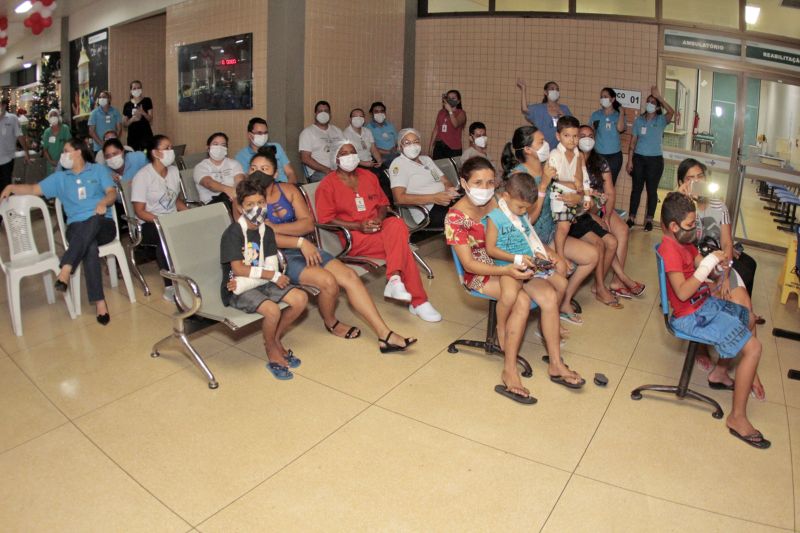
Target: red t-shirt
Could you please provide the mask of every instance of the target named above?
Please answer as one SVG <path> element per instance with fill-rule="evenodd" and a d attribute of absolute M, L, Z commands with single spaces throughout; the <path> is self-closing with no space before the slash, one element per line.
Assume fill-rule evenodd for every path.
<path fill-rule="evenodd" d="M 388 206 L 389 202 L 382 190 L 376 176 L 367 170 L 357 168 L 358 188 L 357 192 L 344 184 L 335 171 L 325 176 L 318 186 L 315 197 L 316 213 L 318 222 L 327 223 L 335 219 L 350 222 L 359 222 L 377 217 L 378 208 L 382 206 Z M 363 209 L 358 209 L 363 199 Z"/>
<path fill-rule="evenodd" d="M 666 273 L 675 272 L 681 272 L 684 276 L 684 280 L 692 277 L 695 271 L 694 259 L 699 253 L 697 248 L 692 244 L 682 244 L 670 236 L 664 236 L 658 252 L 663 259 Z M 693 313 L 703 305 L 706 299 L 711 294 L 708 284 L 702 284 L 692 297 L 684 301 L 680 301 L 667 277 L 667 290 L 668 298 L 672 307 L 674 317 L 682 317 Z"/>
<path fill-rule="evenodd" d="M 454 150 L 458 150 L 462 149 L 462 141 L 463 125 L 457 129 L 452 123 L 450 115 L 446 110 L 442 108 L 438 112 L 436 120 L 436 139 L 443 141 L 448 147 Z M 459 115 L 466 114 L 462 109 L 453 109 L 454 115 Z M 466 123 L 465 119 L 462 124 Z"/>

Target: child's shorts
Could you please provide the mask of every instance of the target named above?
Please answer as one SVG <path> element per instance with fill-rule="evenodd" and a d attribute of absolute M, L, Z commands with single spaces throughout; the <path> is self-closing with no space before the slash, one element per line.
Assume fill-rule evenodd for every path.
<path fill-rule="evenodd" d="M 231 294 L 230 299 L 230 306 L 248 313 L 256 313 L 263 302 L 268 301 L 279 303 L 287 293 L 296 287 L 289 285 L 282 289 L 272 282 L 268 282 L 255 288 L 246 291 L 239 295 Z"/>
<path fill-rule="evenodd" d="M 749 311 L 743 306 L 713 297 L 708 297 L 704 304 L 692 314 L 677 318 L 672 317 L 669 322 L 675 330 L 687 335 L 700 339 L 708 344 L 713 345 L 722 358 L 735 358 L 752 336 L 749 327 Z"/>

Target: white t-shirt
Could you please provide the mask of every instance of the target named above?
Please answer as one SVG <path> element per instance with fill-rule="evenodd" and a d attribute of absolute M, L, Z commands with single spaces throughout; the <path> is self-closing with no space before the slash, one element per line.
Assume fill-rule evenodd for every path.
<path fill-rule="evenodd" d="M 176 203 L 181 191 L 180 184 L 180 173 L 175 165 L 168 167 L 166 177 L 162 178 L 156 171 L 150 163 L 141 169 L 134 177 L 132 181 L 131 201 L 145 203 L 146 210 L 153 215 L 159 215 L 172 213 L 176 211 Z"/>
<path fill-rule="evenodd" d="M 344 138 L 342 131 L 336 126 L 329 124 L 327 129 L 324 130 L 313 124 L 304 129 L 300 134 L 299 143 L 299 151 L 309 151 L 313 159 L 320 164 L 332 169 L 336 169 L 336 164 L 333 157 L 333 151 L 336 143 L 341 142 Z M 306 171 L 310 174 L 316 171 L 306 166 Z"/>
<path fill-rule="evenodd" d="M 193 174 L 193 179 L 197 186 L 200 201 L 205 204 L 211 201 L 212 198 L 220 193 L 208 189 L 199 183 L 205 177 L 210 177 L 215 181 L 226 186 L 233 187 L 235 182 L 234 177 L 240 174 L 244 174 L 241 164 L 237 160 L 226 157 L 219 166 L 213 163 L 210 158 L 204 159 L 194 167 Z"/>
<path fill-rule="evenodd" d="M 577 147 L 573 149 L 574 156 L 571 162 L 567 161 L 566 153 L 566 149 L 563 145 L 559 143 L 556 148 L 552 150 L 548 159 L 548 164 L 558 172 L 553 181 L 553 191 L 551 191 L 551 211 L 555 213 L 566 212 L 566 204 L 556 197 L 562 193 L 573 193 L 577 191 L 575 184 L 575 176 L 580 152 Z M 584 164 L 581 170 L 584 191 L 588 192 L 590 188 L 589 178 L 587 170 Z"/>
<path fill-rule="evenodd" d="M 6 112 L 0 119 L 0 164 L 5 164 L 15 158 L 17 138 L 23 134 L 22 133 L 18 119 L 15 115 Z"/>
<path fill-rule="evenodd" d="M 417 163 L 402 154 L 392 161 L 390 169 L 390 183 L 392 188 L 403 186 L 408 194 L 435 194 L 445 191 L 446 187 L 442 179 L 444 175 L 431 158 L 419 155 Z M 429 210 L 434 206 L 426 203 L 425 207 Z"/>
<path fill-rule="evenodd" d="M 356 132 L 352 125 L 349 125 L 344 131 L 344 137 L 348 140 L 353 143 L 357 150 L 357 153 L 361 161 L 372 161 L 372 157 L 371 148 L 374 143 L 374 137 L 369 128 L 363 127 L 362 126 L 360 134 Z"/>

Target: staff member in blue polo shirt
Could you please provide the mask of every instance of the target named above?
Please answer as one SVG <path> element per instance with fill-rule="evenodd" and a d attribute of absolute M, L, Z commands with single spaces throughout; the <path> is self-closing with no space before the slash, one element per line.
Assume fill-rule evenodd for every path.
<path fill-rule="evenodd" d="M 143 152 L 134 152 L 126 151 L 118 138 L 112 138 L 105 141 L 102 152 L 105 165 L 111 170 L 112 178 L 116 183 L 131 181 L 137 172 L 148 163 L 147 155 Z"/>
<path fill-rule="evenodd" d="M 554 81 L 547 82 L 544 86 L 544 95 L 541 103 L 528 104 L 526 92 L 526 81 L 519 79 L 516 86 L 521 90 L 521 111 L 526 120 L 542 132 L 551 149 L 555 149 L 559 142 L 556 137 L 556 127 L 558 119 L 563 116 L 573 116 L 569 108 L 565 105 L 560 103 L 560 94 L 559 85 Z"/>
<path fill-rule="evenodd" d="M 267 142 L 269 137 L 268 132 L 269 132 L 268 125 L 265 119 L 258 117 L 253 117 L 248 123 L 248 138 L 249 144 L 238 152 L 235 158 L 245 170 L 250 168 L 250 163 L 253 158 L 261 147 L 268 146 L 275 148 L 275 154 L 278 165 L 278 171 L 274 181 L 297 184 L 297 177 L 283 148 L 279 143 L 271 142 Z"/>
<path fill-rule="evenodd" d="M 653 227 L 653 221 L 658 201 L 657 190 L 664 168 L 662 145 L 664 129 L 671 122 L 674 115 L 674 109 L 662 98 L 656 85 L 651 87 L 651 95 L 647 97 L 645 111 L 635 119 L 628 153 L 627 172 L 632 176 L 632 187 L 627 224 L 631 228 L 634 224 L 642 192 L 646 185 L 647 193 L 647 204 L 644 231 L 651 231 Z"/>
<path fill-rule="evenodd" d="M 97 102 L 97 106 L 91 113 L 88 122 L 90 136 L 93 140 L 93 148 L 95 152 L 99 151 L 103 145 L 105 132 L 114 131 L 117 138 L 121 137 L 123 122 L 122 116 L 117 109 L 111 106 L 111 94 L 108 90 L 100 92 Z"/>
<path fill-rule="evenodd" d="M 98 247 L 111 242 L 116 236 L 116 228 L 109 207 L 115 203 L 116 189 L 109 170 L 106 166 L 90 163 L 95 156 L 81 139 L 71 138 L 66 144 L 60 158 L 60 165 L 64 170 L 55 172 L 39 183 L 31 185 L 8 185 L 0 194 L 0 202 L 12 194 L 27 194 L 60 199 L 66 216 L 67 227 L 66 234 L 69 245 L 60 262 L 61 269 L 55 283 L 55 289 L 65 293 L 72 273 L 82 262 L 89 301 L 96 305 L 97 321 L 103 325 L 109 324 L 110 318 L 104 296 Z"/>
<path fill-rule="evenodd" d="M 370 106 L 371 121 L 365 125 L 373 134 L 375 145 L 382 157 L 383 165 L 384 168 L 389 168 L 392 162 L 399 154 L 397 150 L 397 131 L 395 127 L 386 117 L 386 108 L 383 102 L 377 101 Z"/>
<path fill-rule="evenodd" d="M 612 183 L 616 186 L 616 181 L 623 164 L 623 158 L 621 150 L 620 135 L 626 129 L 624 113 L 621 104 L 617 101 L 615 92 L 613 88 L 606 87 L 601 90 L 600 97 L 601 108 L 593 112 L 589 120 L 590 124 L 594 130 L 595 140 L 594 151 L 605 159 L 609 166 L 612 178 Z"/>

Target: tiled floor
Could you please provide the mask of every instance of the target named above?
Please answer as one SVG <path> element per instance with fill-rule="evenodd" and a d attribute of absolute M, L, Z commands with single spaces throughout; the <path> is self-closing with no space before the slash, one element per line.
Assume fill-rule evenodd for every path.
<path fill-rule="evenodd" d="M 277 382 L 266 372 L 258 327 L 232 334 L 217 326 L 192 336 L 221 384 L 211 391 L 198 371 L 177 355 L 149 358 L 151 344 L 169 331 L 170 304 L 162 301 L 153 264 L 144 267 L 156 294 L 130 304 L 123 289 L 108 289 L 113 322 L 105 329 L 94 322 L 90 306 L 80 318 L 71 322 L 62 303 L 47 306 L 38 279 L 23 283 L 24 338 L 14 337 L 6 311 L 5 287 L 0 292 L 0 493 L 0 529 L 7 531 L 451 531 L 791 531 L 800 526 L 800 382 L 785 378 L 788 367 L 800 368 L 800 344 L 770 336 L 772 326 L 800 330 L 800 312 L 794 299 L 781 307 L 775 282 L 783 257 L 751 250 L 759 263 L 755 305 L 768 322 L 759 332 L 765 346 L 760 372 L 769 400 L 751 403 L 751 419 L 774 443 L 768 451 L 757 451 L 733 439 L 705 406 L 664 396 L 631 401 L 630 389 L 647 382 L 673 382 L 680 371 L 684 346 L 667 335 L 658 307 L 652 245 L 661 235 L 635 230 L 632 237 L 628 272 L 649 285 L 645 295 L 616 312 L 595 302 L 586 286 L 579 294 L 587 324 L 573 328 L 563 353 L 567 363 L 588 377 L 602 371 L 611 385 L 572 392 L 545 380 L 544 349 L 530 325 L 522 351 L 534 365 L 534 377 L 526 382 L 540 402 L 533 407 L 515 404 L 492 391 L 499 379 L 500 361 L 467 349 L 449 355 L 446 344 L 459 337 L 481 338 L 485 327 L 486 304 L 470 298 L 458 287 L 447 250 L 439 240 L 423 244 L 437 278 L 428 284 L 432 300 L 446 318 L 441 324 L 424 324 L 401 307 L 381 299 L 381 277 L 371 276 L 369 286 L 390 326 L 422 340 L 408 354 L 381 356 L 371 333 L 349 342 L 327 335 L 314 308 L 288 336 L 287 342 L 304 360 L 293 382 Z M 729 408 L 730 393 L 708 390 L 702 371 L 695 371 L 692 384 Z M 342 298 L 339 318 L 362 326 Z"/>

